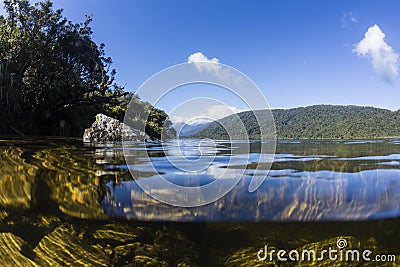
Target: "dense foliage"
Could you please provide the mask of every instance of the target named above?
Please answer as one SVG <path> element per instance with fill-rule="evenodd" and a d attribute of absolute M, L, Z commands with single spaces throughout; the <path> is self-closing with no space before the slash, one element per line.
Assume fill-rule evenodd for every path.
<path fill-rule="evenodd" d="M 108 112 L 114 117 L 121 121 L 123 121 L 132 127 L 140 130 L 144 129 L 147 134 L 158 139 L 165 138 L 176 138 L 176 131 L 172 128 L 172 123 L 169 119 L 168 115 L 162 110 L 153 107 L 150 103 L 143 101 L 135 94 L 130 93 L 122 98 L 121 105 L 111 105 L 109 104 L 105 105 Z M 130 105 L 129 113 L 125 114 L 129 103 Z"/>
<path fill-rule="evenodd" d="M 81 135 L 84 129 L 90 125 L 96 113 L 103 112 L 120 119 L 132 95 L 128 95 L 124 88 L 115 83 L 115 70 L 111 69 L 112 59 L 105 55 L 104 44 L 97 45 L 92 39 L 91 18 L 87 16 L 83 23 L 74 23 L 63 17 L 62 10 L 54 10 L 52 2 L 48 0 L 31 5 L 28 0 L 4 0 L 4 6 L 7 16 L 0 19 L 0 133 L 50 134 L 57 135 Z M 152 122 L 148 132 L 160 133 L 159 126 L 163 124 L 166 116 L 159 116 L 160 121 Z M 137 101 L 147 107 L 145 103 Z"/>
<path fill-rule="evenodd" d="M 271 110 L 275 120 L 277 139 L 350 139 L 387 137 L 400 136 L 400 110 L 395 112 L 388 110 L 371 107 L 349 106 L 317 105 L 313 106 L 296 108 L 285 110 L 283 109 Z M 229 137 L 221 125 L 229 125 L 229 121 L 234 120 L 234 116 L 232 115 L 213 123 L 208 127 L 196 135 L 196 137 L 204 137 L 218 139 L 229 139 Z M 243 122 L 247 130 L 250 139 L 260 139 L 260 132 L 253 112 L 249 111 L 237 114 Z"/>

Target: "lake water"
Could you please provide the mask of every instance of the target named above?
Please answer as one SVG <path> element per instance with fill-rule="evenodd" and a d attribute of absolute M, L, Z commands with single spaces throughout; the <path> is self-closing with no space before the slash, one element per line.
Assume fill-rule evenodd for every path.
<path fill-rule="evenodd" d="M 374 250 L 374 253 L 400 255 L 400 139 L 343 141 L 320 141 L 306 140 L 277 142 L 275 156 L 271 167 L 271 155 L 259 154 L 260 142 L 251 142 L 250 151 L 242 150 L 243 143 L 221 141 L 200 144 L 197 140 L 182 140 L 163 143 L 133 143 L 125 148 L 126 162 L 121 144 L 87 145 L 78 139 L 1 137 L 0 143 L 0 262 L 15 266 L 52 266 L 56 265 L 123 266 L 177 266 L 253 266 L 282 265 L 279 261 L 262 262 L 257 259 L 257 252 L 266 245 L 277 248 L 287 249 L 336 246 L 337 239 L 344 238 L 349 247 Z M 152 181 L 158 175 L 177 185 L 188 187 L 207 185 L 219 179 L 229 180 L 238 175 L 242 177 L 228 194 L 209 204 L 192 208 L 171 206 L 161 203 L 144 193 L 135 181 Z M 329 262 L 325 260 L 318 262 L 301 262 L 302 266 L 316 266 L 323 265 L 350 266 L 349 262 Z M 267 178 L 255 192 L 248 192 L 250 181 L 256 176 Z M 155 186 L 156 193 L 178 199 L 178 194 Z M 372 263 L 367 266 L 379 266 Z M 397 263 L 386 263 L 390 266 Z"/>

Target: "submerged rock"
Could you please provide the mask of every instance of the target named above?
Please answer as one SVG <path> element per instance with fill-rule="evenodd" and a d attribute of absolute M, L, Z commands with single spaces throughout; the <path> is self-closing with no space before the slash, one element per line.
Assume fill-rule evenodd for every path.
<path fill-rule="evenodd" d="M 285 249 L 276 247 L 268 243 L 267 251 L 265 254 L 265 247 L 251 247 L 241 248 L 228 257 L 224 264 L 225 266 L 244 267 L 252 266 L 256 267 L 261 266 L 286 266 L 286 262 L 290 264 L 287 266 L 361 266 L 398 266 L 398 262 L 399 256 L 384 250 L 380 250 L 378 244 L 374 238 L 370 238 L 364 242 L 353 236 L 339 236 L 315 242 L 311 242 L 302 246 L 292 249 Z M 396 259 L 386 262 L 382 262 L 377 265 L 373 258 L 377 255 L 393 255 Z M 277 254 L 279 250 L 284 250 L 286 254 L 281 254 L 283 259 L 279 260 Z M 367 250 L 371 251 L 371 254 L 367 254 L 367 261 L 363 258 L 362 253 Z M 332 250 L 332 257 L 337 259 L 329 259 L 328 251 Z M 259 255 L 260 259 L 256 256 Z"/>
<path fill-rule="evenodd" d="M 11 233 L 0 233 L 0 261 L 2 264 L 2 266 L 14 266 L 18 267 L 19 266 L 24 267 L 39 266 L 30 259 L 23 254 L 31 252 L 28 245 L 24 240 L 17 236 Z"/>
<path fill-rule="evenodd" d="M 154 240 L 151 242 L 134 242 L 117 246 L 114 249 L 112 264 L 114 266 L 191 266 L 195 266 L 198 259 L 198 255 L 194 247 L 194 244 L 183 235 L 183 233 L 172 228 L 165 228 L 156 230 L 154 234 Z M 142 230 L 138 227 L 139 232 Z M 117 238 L 120 235 L 116 235 Z"/>
<path fill-rule="evenodd" d="M 0 222 L 6 218 L 7 218 L 8 214 L 8 212 L 4 210 L 0 210 Z"/>
<path fill-rule="evenodd" d="M 42 239 L 33 251 L 36 253 L 36 257 L 35 261 L 41 266 L 109 266 L 109 257 L 105 251 L 103 251 L 101 247 L 89 244 L 82 239 L 77 231 L 72 226 L 60 226 L 51 233 Z"/>
<path fill-rule="evenodd" d="M 148 266 L 150 267 L 163 266 L 167 267 L 172 266 L 168 262 L 158 257 L 159 253 L 156 248 L 152 245 L 148 244 L 144 244 L 137 242 L 129 244 L 118 246 L 114 248 L 114 257 L 112 263 L 115 266 Z"/>
<path fill-rule="evenodd" d="M 108 224 L 98 229 L 93 233 L 93 237 L 97 240 L 110 240 L 114 242 L 121 243 L 123 243 L 131 241 L 136 241 L 138 238 L 137 228 L 125 224 L 121 224 L 111 223 L 113 224 Z"/>
<path fill-rule="evenodd" d="M 102 142 L 125 141 L 143 141 L 151 139 L 147 134 L 139 130 L 133 128 L 113 118 L 107 116 L 103 114 L 96 114 L 96 120 L 90 128 L 85 129 L 83 137 L 83 142 Z"/>

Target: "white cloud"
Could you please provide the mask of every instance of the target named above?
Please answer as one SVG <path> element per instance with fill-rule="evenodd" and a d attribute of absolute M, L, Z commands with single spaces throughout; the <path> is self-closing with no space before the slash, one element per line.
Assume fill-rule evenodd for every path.
<path fill-rule="evenodd" d="M 215 73 L 213 74 L 218 74 L 222 66 L 218 65 L 219 61 L 217 58 L 208 59 L 205 55 L 200 52 L 197 52 L 192 54 L 188 57 L 188 63 L 194 64 L 199 71 L 209 71 Z"/>
<path fill-rule="evenodd" d="M 196 117 L 184 116 L 174 115 L 176 116 L 172 116 L 172 121 L 175 123 L 186 123 L 190 121 L 194 118 Z"/>
<path fill-rule="evenodd" d="M 209 108 L 208 109 L 206 115 L 209 117 L 214 119 L 214 120 L 223 118 L 224 117 L 237 113 L 244 111 L 236 107 L 232 106 L 222 105 L 223 104 L 220 105 L 215 105 Z"/>
<path fill-rule="evenodd" d="M 202 53 L 201 52 L 197 52 L 192 54 L 188 57 L 188 63 L 193 64 L 194 64 L 197 69 L 202 72 L 202 71 L 206 71 L 212 74 L 219 79 L 226 81 L 237 83 L 239 83 L 243 80 L 241 75 L 237 75 L 234 71 L 233 73 L 230 68 L 223 65 L 219 64 L 219 59 L 215 58 L 209 59 Z"/>
<path fill-rule="evenodd" d="M 348 28 L 350 24 L 357 23 L 358 21 L 356 17 L 354 16 L 352 12 L 343 13 L 343 14 L 341 18 L 341 27 L 344 28 Z"/>
<path fill-rule="evenodd" d="M 368 57 L 371 61 L 373 68 L 381 77 L 381 78 L 387 82 L 392 83 L 398 74 L 398 65 L 399 55 L 395 52 L 391 46 L 386 43 L 384 39 L 385 35 L 381 30 L 379 26 L 375 24 L 375 25 L 369 28 L 364 37 L 359 43 L 355 45 L 353 52 L 360 56 L 364 56 Z"/>
<path fill-rule="evenodd" d="M 210 60 L 200 52 L 198 52 L 191 54 L 188 58 L 188 63 L 201 62 L 208 62 L 213 63 L 217 63 L 220 61 L 216 58 L 214 58 Z"/>

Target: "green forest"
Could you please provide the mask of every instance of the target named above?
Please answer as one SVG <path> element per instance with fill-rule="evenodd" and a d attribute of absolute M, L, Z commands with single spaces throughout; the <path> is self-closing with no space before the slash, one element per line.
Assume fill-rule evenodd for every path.
<path fill-rule="evenodd" d="M 352 139 L 375 138 L 396 137 L 400 137 L 400 110 L 393 111 L 371 107 L 353 106 L 319 105 L 303 107 L 289 109 L 279 109 L 271 110 L 275 121 L 276 133 L 278 139 Z M 226 130 L 220 125 L 230 125 L 230 121 L 235 121 L 235 115 L 231 115 L 211 124 L 193 137 L 197 137 L 217 139 L 230 139 Z M 246 111 L 238 114 L 246 129 L 250 139 L 260 139 L 260 132 L 256 117 L 252 111 Z M 231 133 L 231 138 L 235 139 L 234 129 Z"/>
<path fill-rule="evenodd" d="M 62 9 L 54 10 L 52 1 L 45 1 L 32 4 L 27 0 L 4 0 L 4 7 L 7 15 L 0 17 L 0 134 L 56 135 L 81 136 L 85 128 L 89 127 L 94 120 L 97 113 L 103 113 L 112 117 L 122 120 L 127 106 L 132 98 L 135 105 L 148 112 L 136 114 L 150 114 L 150 119 L 137 117 L 138 122 L 146 123 L 146 132 L 153 137 L 159 138 L 164 122 L 170 123 L 164 111 L 154 109 L 151 105 L 140 100 L 138 96 L 126 91 L 124 87 L 117 84 L 115 80 L 116 70 L 112 68 L 112 59 L 106 55 L 104 44 L 96 44 L 92 38 L 91 17 L 87 15 L 84 21 L 79 23 L 73 22 L 64 17 Z"/>

